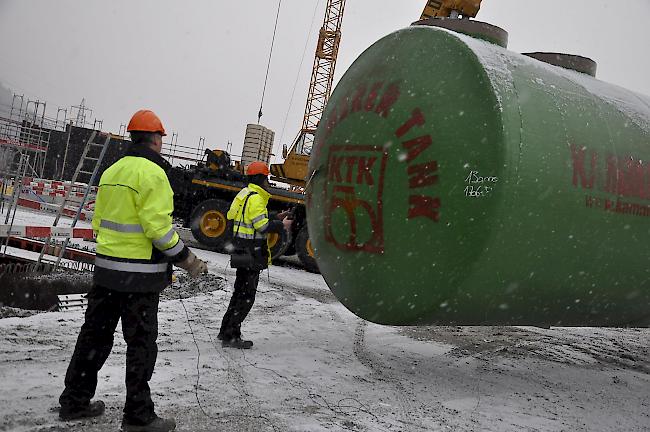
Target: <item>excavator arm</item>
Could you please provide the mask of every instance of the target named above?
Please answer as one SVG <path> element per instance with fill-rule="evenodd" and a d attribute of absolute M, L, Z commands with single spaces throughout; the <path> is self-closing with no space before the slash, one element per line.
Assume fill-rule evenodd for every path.
<path fill-rule="evenodd" d="M 428 0 L 421 17 L 422 20 L 435 17 L 454 18 L 461 16 L 465 18 L 469 17 L 474 18 L 478 13 L 482 0 Z"/>

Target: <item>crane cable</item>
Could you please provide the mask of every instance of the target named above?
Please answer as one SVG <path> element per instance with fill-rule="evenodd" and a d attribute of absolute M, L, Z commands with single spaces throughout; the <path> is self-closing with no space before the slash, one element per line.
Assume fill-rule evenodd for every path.
<path fill-rule="evenodd" d="M 264 84 L 258 116 L 258 124 L 259 124 L 263 115 L 263 106 L 265 94 L 267 86 L 270 68 L 275 40 L 277 31 L 277 27 L 279 19 L 279 16 L 281 8 L 282 0 L 278 0 L 278 5 L 274 27 L 273 35 L 270 50 L 266 72 Z"/>
<path fill-rule="evenodd" d="M 283 143 L 284 135 L 289 115 L 292 108 L 297 87 L 299 82 L 300 76 L 304 63 L 306 57 L 309 44 L 316 20 L 318 10 L 321 0 L 318 0 L 316 3 L 313 14 L 309 31 L 306 38 L 302 56 L 300 64 L 297 72 L 296 77 L 291 95 L 289 105 L 286 112 L 283 124 L 279 142 L 281 144 Z"/>

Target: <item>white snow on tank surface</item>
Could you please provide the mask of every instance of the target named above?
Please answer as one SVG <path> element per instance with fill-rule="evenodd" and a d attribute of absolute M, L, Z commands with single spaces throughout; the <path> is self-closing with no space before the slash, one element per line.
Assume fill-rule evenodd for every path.
<path fill-rule="evenodd" d="M 538 68 L 560 77 L 580 87 L 593 96 L 608 103 L 627 117 L 643 131 L 650 134 L 650 97 L 636 93 L 622 87 L 602 81 L 585 74 L 545 63 L 518 53 L 510 51 L 494 44 L 445 29 L 434 27 L 425 27 L 433 31 L 442 31 L 450 33 L 457 37 L 473 51 L 484 68 L 491 82 L 497 98 L 501 104 L 503 99 L 501 92 L 517 92 L 514 85 L 513 72 L 517 67 L 525 66 Z M 538 77 L 530 77 L 534 79 Z"/>

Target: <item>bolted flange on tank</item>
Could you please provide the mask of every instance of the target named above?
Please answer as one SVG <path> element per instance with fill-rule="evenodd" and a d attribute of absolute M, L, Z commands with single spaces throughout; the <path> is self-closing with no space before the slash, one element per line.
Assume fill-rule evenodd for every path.
<path fill-rule="evenodd" d="M 650 320 L 650 173 L 650 98 L 598 81 L 587 75 L 550 65 L 493 44 L 438 27 L 413 26 L 386 36 L 367 49 L 347 71 L 335 89 L 318 128 L 309 167 L 311 179 L 307 188 L 307 207 L 310 236 L 322 275 L 337 298 L 356 315 L 378 323 L 398 325 L 436 324 L 481 325 L 649 326 Z"/>

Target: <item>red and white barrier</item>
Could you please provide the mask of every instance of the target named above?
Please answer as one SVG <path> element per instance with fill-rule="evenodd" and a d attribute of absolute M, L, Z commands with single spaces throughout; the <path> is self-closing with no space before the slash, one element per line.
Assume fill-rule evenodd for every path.
<path fill-rule="evenodd" d="M 80 192 L 78 191 L 84 192 L 88 185 L 84 183 L 78 183 L 71 184 L 70 182 L 58 181 L 37 178 L 31 177 L 24 177 L 22 183 L 23 186 L 29 186 L 35 188 L 44 188 L 58 190 L 67 190 L 71 185 L 74 191 Z M 95 186 L 91 186 L 90 189 L 91 193 L 96 193 L 99 187 Z"/>
<path fill-rule="evenodd" d="M 18 201 L 18 206 L 38 211 L 46 211 L 52 213 L 57 213 L 67 191 L 71 189 L 70 197 L 72 206 L 68 206 L 63 210 L 62 214 L 67 217 L 75 217 L 78 207 L 76 207 L 83 197 L 88 186 L 83 183 L 74 183 L 49 180 L 31 177 L 22 178 L 20 195 Z M 94 186 L 90 188 L 91 192 L 88 198 L 88 203 L 84 206 L 80 215 L 80 220 L 88 220 L 92 219 L 97 188 Z M 6 194 L 5 199 L 11 199 L 10 194 Z M 11 186 L 12 182 L 8 182 L 7 185 Z M 42 199 L 38 198 L 41 195 Z"/>
<path fill-rule="evenodd" d="M 3 145 L 7 145 L 15 147 L 26 148 L 42 151 L 47 151 L 47 147 L 43 146 L 40 146 L 28 143 L 25 143 L 18 140 L 8 139 L 0 139 L 0 144 Z"/>
<path fill-rule="evenodd" d="M 52 213 L 57 213 L 60 207 L 60 204 L 47 203 L 28 199 L 24 198 L 19 198 L 17 204 L 21 207 L 28 208 L 33 210 L 42 211 L 46 211 Z M 66 206 L 62 213 L 65 216 L 74 218 L 78 209 Z M 81 212 L 79 220 L 91 220 L 92 218 L 93 212 L 85 209 Z"/>
<path fill-rule="evenodd" d="M 49 226 L 36 226 L 4 225 L 0 225 L 0 237 L 17 236 L 22 237 L 41 238 L 45 238 L 49 236 L 54 237 L 86 239 L 90 239 L 94 238 L 94 231 L 90 228 L 53 227 Z"/>
<path fill-rule="evenodd" d="M 26 193 L 31 193 L 37 195 L 43 196 L 58 197 L 65 197 L 67 192 L 66 190 L 62 189 L 58 189 L 44 188 L 29 186 L 24 186 L 21 188 L 21 192 Z M 73 190 L 70 194 L 71 197 L 83 198 L 85 191 L 77 192 Z"/>

